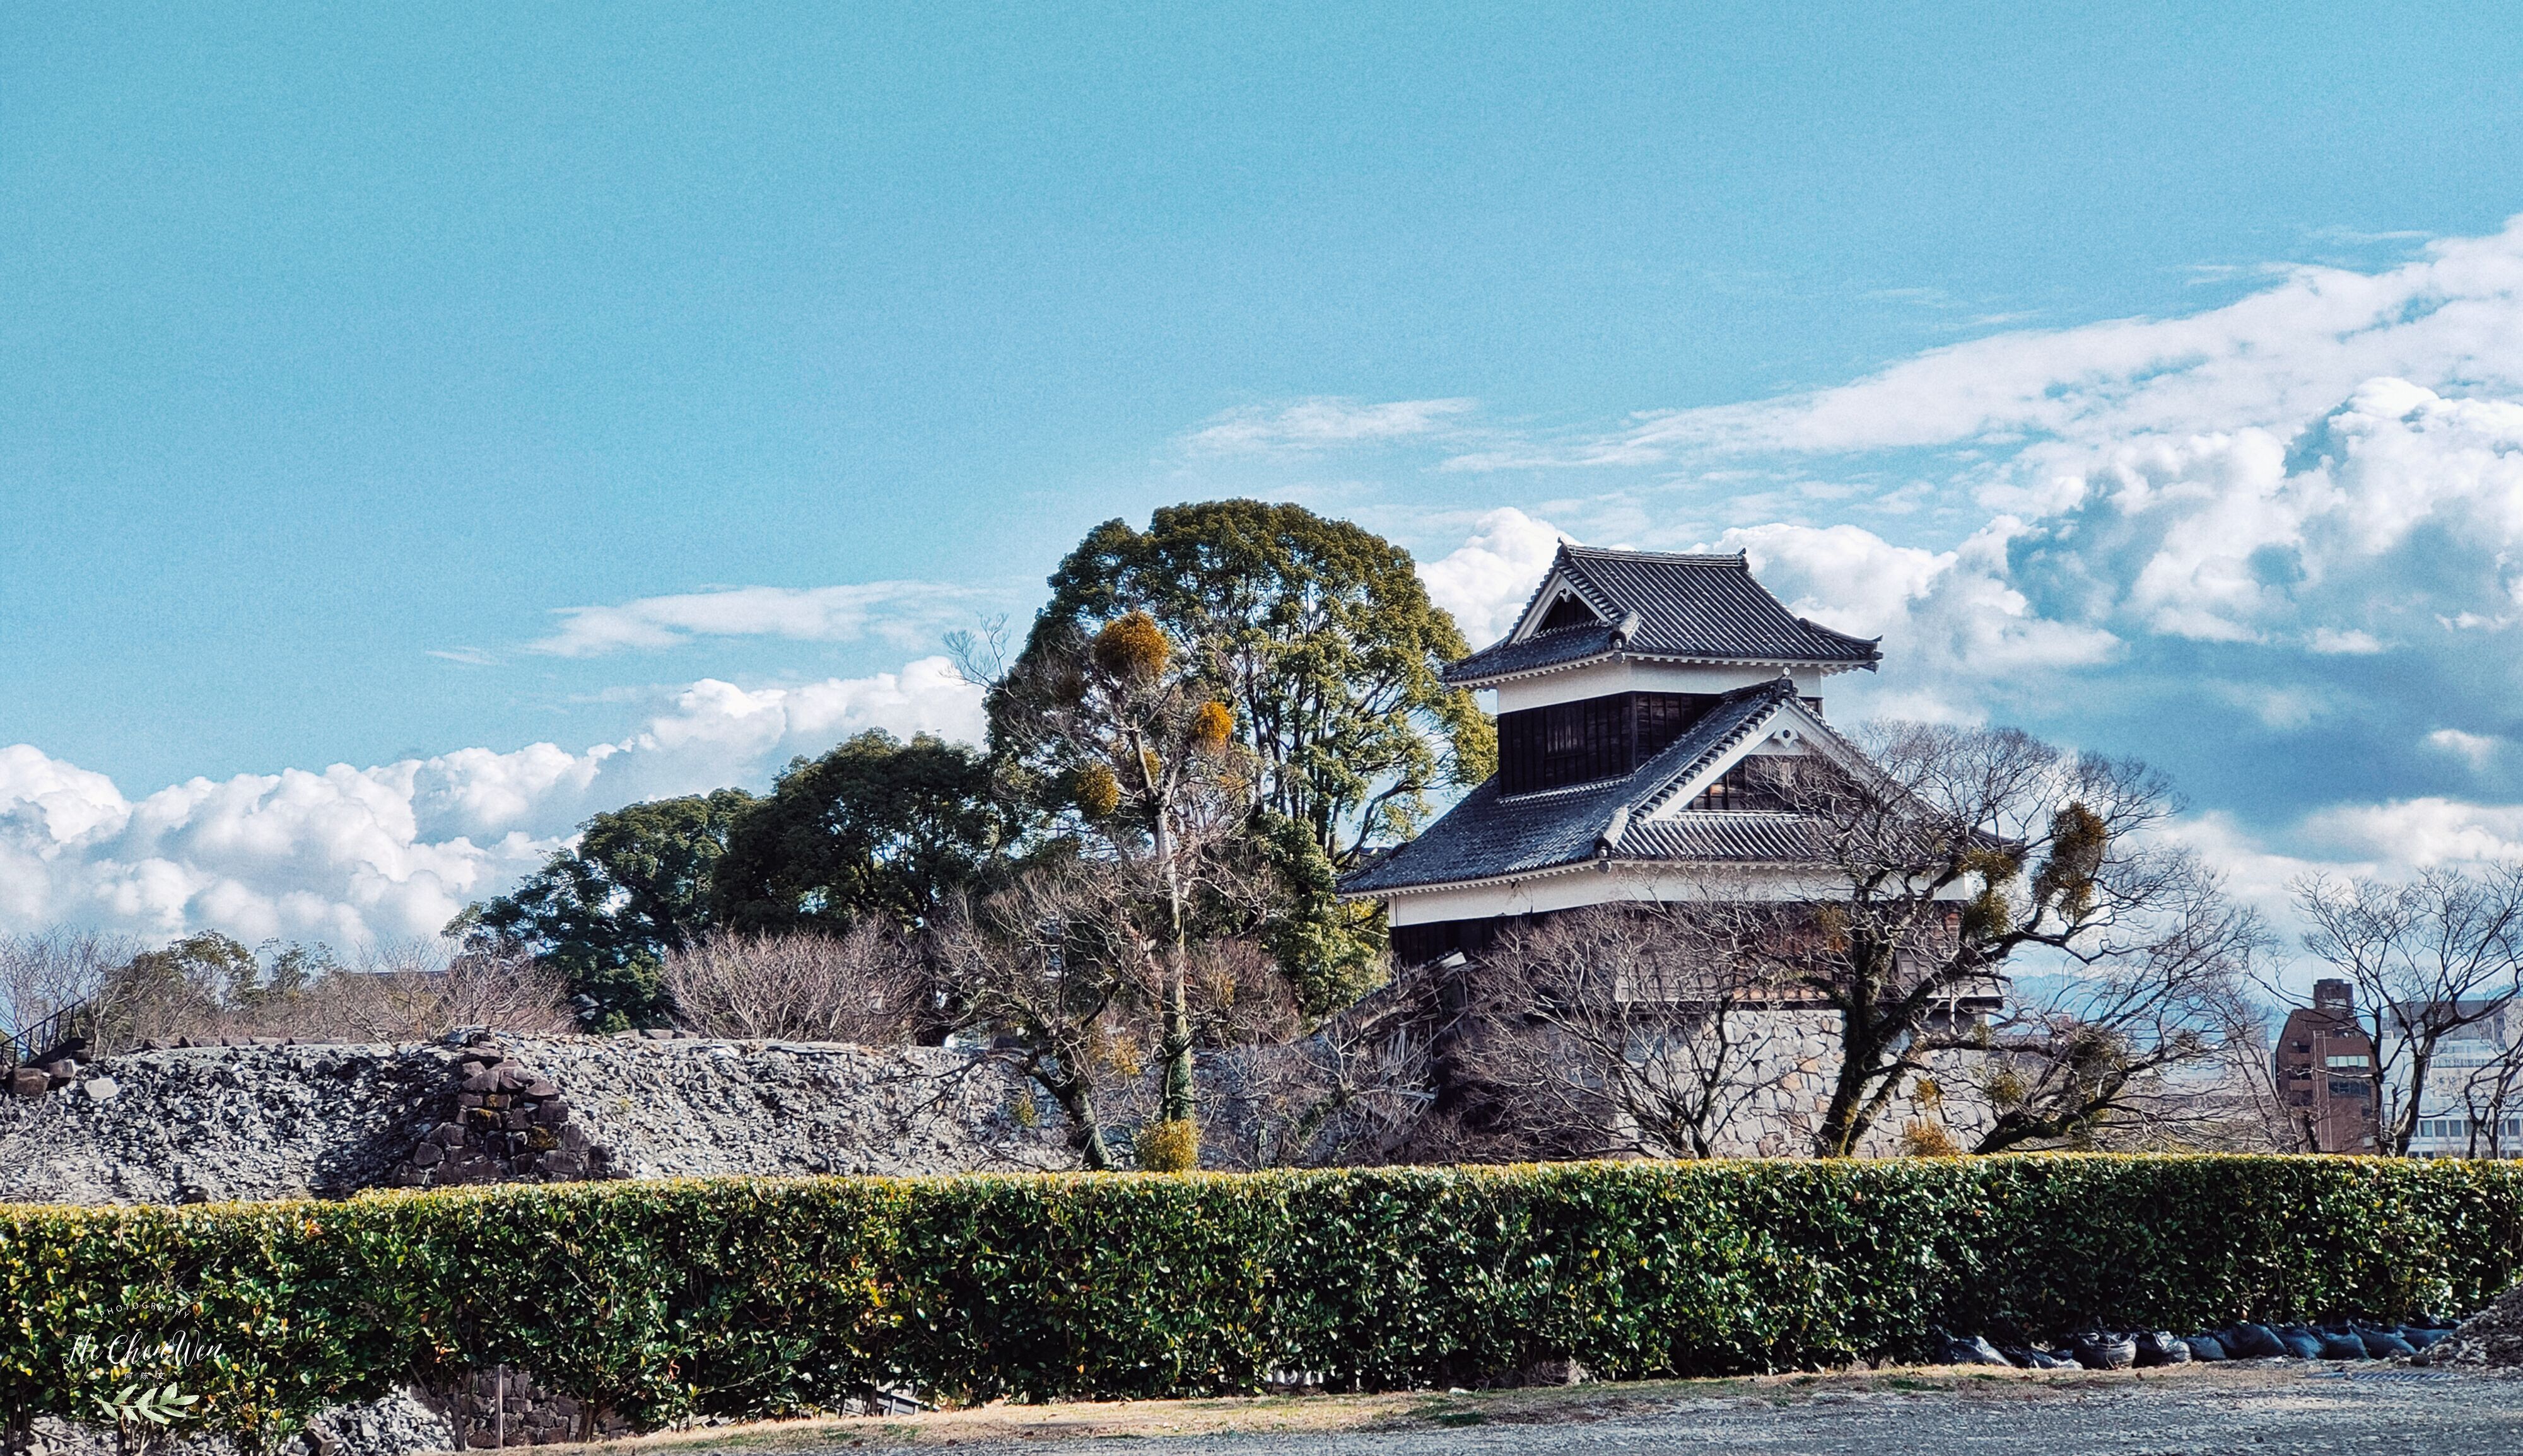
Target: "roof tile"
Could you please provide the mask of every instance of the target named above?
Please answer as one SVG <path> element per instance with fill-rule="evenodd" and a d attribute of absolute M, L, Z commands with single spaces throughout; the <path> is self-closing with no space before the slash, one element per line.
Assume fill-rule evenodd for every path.
<path fill-rule="evenodd" d="M 1842 634 L 1793 615 L 1751 576 L 1744 556 L 1620 551 L 1561 544 L 1551 574 L 1566 572 L 1586 595 L 1635 618 L 1631 636 L 1619 637 L 1619 621 L 1536 634 L 1523 640 L 1499 642 L 1452 666 L 1445 676 L 1454 683 L 1473 682 L 1619 652 L 1767 665 L 1815 663 L 1872 667 L 1881 656 L 1876 641 Z"/>
<path fill-rule="evenodd" d="M 1489 879 L 1563 867 L 1591 860 L 1621 807 L 1642 812 L 1670 789 L 1730 749 L 1776 709 L 1796 697 L 1793 683 L 1783 678 L 1726 694 L 1683 735 L 1630 775 L 1591 784 L 1513 796 L 1501 794 L 1497 776 L 1480 785 L 1414 839 L 1347 877 L 1340 886 L 1345 893 L 1371 894 L 1411 887 Z M 1647 822 L 1630 823 L 1617 852 L 1621 858 L 1667 858 L 1652 848 L 1641 855 L 1638 847 L 1661 842 Z"/>

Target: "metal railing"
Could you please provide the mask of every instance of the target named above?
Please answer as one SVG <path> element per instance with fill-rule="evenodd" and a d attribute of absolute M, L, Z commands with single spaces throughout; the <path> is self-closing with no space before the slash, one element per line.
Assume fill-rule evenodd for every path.
<path fill-rule="evenodd" d="M 57 1049 L 91 1007 L 92 1002 L 84 1000 L 64 1008 L 21 1030 L 0 1036 L 0 1069 L 13 1070 Z"/>

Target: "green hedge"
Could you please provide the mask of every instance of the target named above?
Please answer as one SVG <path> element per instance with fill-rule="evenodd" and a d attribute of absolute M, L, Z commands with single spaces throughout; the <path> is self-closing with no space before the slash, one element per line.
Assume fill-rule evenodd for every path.
<path fill-rule="evenodd" d="M 323 1403 L 502 1361 L 639 1420 L 823 1408 L 871 1385 L 905 1384 L 958 1397 L 1142 1396 L 1256 1389 L 1272 1370 L 1308 1370 L 1367 1388 L 1460 1381 L 1560 1355 L 1613 1378 L 1804 1368 L 1919 1353 L 1930 1328 L 2063 1331 L 2088 1321 L 2183 1330 L 2236 1319 L 2468 1310 L 2508 1285 L 2523 1257 L 2523 1171 L 2507 1165 L 2332 1158 L 2043 1156 L 1877 1162 L 1770 1161 L 1219 1175 L 675 1181 L 370 1195 L 345 1201 L 132 1209 L 0 1207 L 0 1394 L 16 1411 L 71 1412 L 120 1375 L 105 1358 L 180 1337 L 197 1358 L 179 1378 L 214 1426 L 276 1433 Z"/>

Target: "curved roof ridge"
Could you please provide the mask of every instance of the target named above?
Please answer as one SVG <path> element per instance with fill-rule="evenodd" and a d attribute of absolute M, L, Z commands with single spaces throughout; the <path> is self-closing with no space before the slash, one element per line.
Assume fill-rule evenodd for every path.
<path fill-rule="evenodd" d="M 1598 557 L 1653 560 L 1711 566 L 1734 565 L 1748 570 L 1748 552 L 1740 549 L 1735 552 L 1678 552 L 1624 548 L 1590 546 L 1563 541 L 1561 548 L 1564 553 L 1589 555 Z"/>

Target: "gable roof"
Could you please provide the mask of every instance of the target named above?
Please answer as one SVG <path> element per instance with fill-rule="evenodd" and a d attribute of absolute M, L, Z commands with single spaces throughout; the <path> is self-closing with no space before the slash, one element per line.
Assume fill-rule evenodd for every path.
<path fill-rule="evenodd" d="M 1790 715 L 1814 738 L 1837 739 L 1803 704 L 1790 681 L 1783 678 L 1725 694 L 1673 743 L 1626 776 L 1571 787 L 1506 796 L 1497 775 L 1482 784 L 1415 838 L 1342 880 L 1341 893 L 1363 896 L 1518 876 L 1588 865 L 1601 852 L 1620 860 L 1794 864 L 1816 858 L 1810 824 L 1797 814 L 1741 811 L 1659 813 L 1683 793 L 1704 784 L 1762 739 L 1782 715 Z"/>
<path fill-rule="evenodd" d="M 1764 666 L 1819 666 L 1827 669 L 1874 668 L 1880 658 L 1879 639 L 1864 639 L 1836 632 L 1793 615 L 1750 575 L 1746 556 L 1608 550 L 1561 543 L 1550 568 L 1506 638 L 1449 667 L 1445 680 L 1456 685 L 1479 685 L 1513 676 L 1612 656 Z M 1563 593 L 1585 603 L 1600 619 L 1596 623 L 1542 632 L 1539 624 Z"/>

